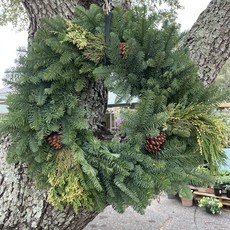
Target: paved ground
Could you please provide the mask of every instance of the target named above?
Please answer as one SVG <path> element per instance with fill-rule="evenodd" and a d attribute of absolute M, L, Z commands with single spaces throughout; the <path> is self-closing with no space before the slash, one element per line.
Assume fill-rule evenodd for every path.
<path fill-rule="evenodd" d="M 220 215 L 213 215 L 206 213 L 204 209 L 196 206 L 188 207 L 183 207 L 178 199 L 168 199 L 166 195 L 162 195 L 159 202 L 155 200 L 152 203 L 146 210 L 145 215 L 141 215 L 129 208 L 123 214 L 119 214 L 110 207 L 108 207 L 90 223 L 87 226 L 84 230 L 230 230 L 230 212 L 224 212 Z"/>

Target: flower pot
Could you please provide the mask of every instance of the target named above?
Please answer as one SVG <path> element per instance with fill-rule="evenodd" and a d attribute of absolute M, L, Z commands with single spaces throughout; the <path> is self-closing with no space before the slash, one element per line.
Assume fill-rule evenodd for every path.
<path fill-rule="evenodd" d="M 190 207 L 193 206 L 193 199 L 191 199 L 181 198 L 182 205 L 186 207 Z"/>
<path fill-rule="evenodd" d="M 214 186 L 214 192 L 215 196 L 221 196 L 222 194 L 222 189 L 220 187 L 216 187 L 216 189 Z"/>
<path fill-rule="evenodd" d="M 230 189 L 227 189 L 226 191 L 226 195 L 229 199 L 230 197 Z"/>

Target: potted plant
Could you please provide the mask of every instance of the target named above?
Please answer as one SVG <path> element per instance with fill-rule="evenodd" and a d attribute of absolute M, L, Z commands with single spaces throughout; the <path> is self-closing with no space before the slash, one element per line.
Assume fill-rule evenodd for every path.
<path fill-rule="evenodd" d="M 222 189 L 225 189 L 226 185 L 230 184 L 230 176 L 228 175 L 223 175 L 218 177 L 220 178 L 219 179 L 217 179 L 217 183 L 218 181 L 221 187 L 222 185 Z"/>
<path fill-rule="evenodd" d="M 230 184 L 226 185 L 225 190 L 226 188 L 226 195 L 229 199 L 230 197 Z"/>
<path fill-rule="evenodd" d="M 214 187 L 214 192 L 215 196 L 221 196 L 223 192 L 223 190 L 221 186 L 222 185 L 216 184 Z"/>
<path fill-rule="evenodd" d="M 229 175 L 227 176 L 226 174 L 225 177 L 224 175 L 222 179 L 223 185 L 223 189 L 227 190 L 226 189 L 226 188 L 229 184 L 230 186 L 230 176 Z"/>
<path fill-rule="evenodd" d="M 182 187 L 179 191 L 179 196 L 181 199 L 182 205 L 186 207 L 189 207 L 193 205 L 193 193 L 191 189 L 187 186 Z"/>
<path fill-rule="evenodd" d="M 217 178 L 217 179 L 214 186 L 214 192 L 215 196 L 221 196 L 223 193 L 223 183 L 221 179 L 222 178 Z"/>
<path fill-rule="evenodd" d="M 199 202 L 199 207 L 204 207 L 207 213 L 214 214 L 221 214 L 221 210 L 223 205 L 222 204 L 220 200 L 213 197 L 203 197 Z"/>

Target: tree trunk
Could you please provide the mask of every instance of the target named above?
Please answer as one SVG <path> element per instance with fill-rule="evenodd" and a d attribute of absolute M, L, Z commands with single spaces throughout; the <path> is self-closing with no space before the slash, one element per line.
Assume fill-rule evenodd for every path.
<path fill-rule="evenodd" d="M 58 230 L 77 230 L 82 229 L 98 214 L 94 212 L 88 212 L 84 210 L 79 211 L 78 215 L 76 215 L 71 207 L 67 207 L 62 212 L 52 207 L 47 201 L 47 191 L 39 191 L 35 186 L 32 180 L 28 177 L 26 172 L 27 170 L 26 165 L 22 163 L 18 163 L 14 165 L 7 164 L 5 159 L 7 147 L 10 138 L 6 137 L 1 139 L 1 144 L 2 146 L 0 154 L 0 206 L 1 210 L 0 221 L 0 230 L 30 230 L 34 229 L 39 230 L 47 229 Z"/>
<path fill-rule="evenodd" d="M 26 0 L 21 0 L 22 3 L 27 13 L 29 20 L 28 38 L 29 42 L 34 38 L 36 32 L 40 25 L 41 19 L 43 17 L 52 17 L 58 15 L 60 15 L 66 18 L 71 18 L 74 12 L 74 8 L 79 4 L 80 4 L 86 8 L 90 6 L 90 4 L 95 3 L 95 4 L 99 1 L 95 0 L 70 0 L 66 1 L 58 0 L 54 1 L 54 0 L 49 1 L 41 0 L 32 1 Z"/>
<path fill-rule="evenodd" d="M 221 68 L 230 56 L 230 0 L 212 0 L 209 4 L 207 8 L 202 12 L 195 23 L 192 27 L 185 41 L 185 45 L 189 48 L 191 57 L 196 64 L 198 64 L 199 70 L 199 77 L 204 84 L 207 85 L 213 82 L 217 76 Z"/>
<path fill-rule="evenodd" d="M 71 207 L 66 207 L 65 210 L 61 211 L 54 208 L 47 202 L 47 191 L 39 191 L 31 179 L 27 175 L 27 169 L 25 163 L 18 163 L 15 165 L 8 165 L 5 160 L 7 147 L 10 138 L 6 137 L 1 140 L 2 147 L 0 155 L 0 205 L 1 209 L 0 222 L 0 230 L 25 230 L 36 229 L 40 230 L 57 229 L 76 230 L 83 229 L 97 214 L 97 213 L 84 210 L 79 210 L 79 213 L 76 215 Z M 40 25 L 41 18 L 45 16 L 51 17 L 57 15 L 61 15 L 67 18 L 71 18 L 73 14 L 74 9 L 77 4 L 81 4 L 87 7 L 91 3 L 99 1 L 84 1 L 74 0 L 62 1 L 58 0 L 54 1 L 36 0 L 37 1 L 23 0 L 21 1 L 26 10 L 30 21 L 28 41 L 30 43 L 36 34 L 36 32 Z M 87 112 L 87 116 L 90 126 L 93 130 L 97 129 L 97 124 L 100 124 L 107 108 L 107 90 L 102 81 L 92 82 L 91 80 L 80 96 L 80 100 L 85 107 Z"/>

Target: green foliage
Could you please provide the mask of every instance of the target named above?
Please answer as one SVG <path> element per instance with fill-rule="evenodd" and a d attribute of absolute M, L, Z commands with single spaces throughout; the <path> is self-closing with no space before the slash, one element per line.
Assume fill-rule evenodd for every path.
<path fill-rule="evenodd" d="M 189 200 L 193 199 L 193 195 L 192 190 L 187 186 L 182 187 L 179 191 L 179 197 L 186 199 L 191 199 Z"/>
<path fill-rule="evenodd" d="M 122 117 L 124 121 L 120 127 L 122 132 L 127 134 L 127 141 L 131 147 L 132 151 L 138 151 L 138 155 L 146 154 L 151 156 L 154 160 L 154 162 L 163 166 L 159 171 L 155 171 L 148 167 L 152 172 L 153 178 L 155 184 L 154 191 L 159 191 L 162 189 L 167 192 L 178 191 L 178 188 L 183 187 L 188 184 L 207 185 L 213 182 L 211 176 L 218 168 L 219 164 L 224 164 L 226 157 L 223 151 L 223 146 L 224 134 L 226 127 L 222 121 L 214 116 L 211 112 L 210 106 L 198 104 L 192 104 L 188 106 L 176 105 L 171 104 L 165 109 L 161 95 L 157 95 L 152 91 L 147 91 L 138 104 L 136 111 L 127 111 Z M 164 131 L 167 135 L 165 143 L 157 153 L 151 154 L 144 149 L 145 139 L 150 136 L 158 136 L 161 131 Z M 194 122 L 209 126 L 202 136 L 208 139 L 212 138 L 212 144 L 207 141 L 198 142 L 199 135 L 196 124 Z M 212 172 L 197 170 L 208 161 L 208 167 Z M 213 128 L 215 128 L 214 134 L 207 131 Z M 215 143 L 216 147 L 209 147 Z M 200 149 L 207 152 L 200 153 Z M 217 134 L 220 137 L 214 138 Z"/>
<path fill-rule="evenodd" d="M 191 180 L 190 184 L 194 186 L 201 187 L 207 187 L 214 184 L 215 183 L 215 179 L 213 175 L 213 172 L 208 169 L 206 165 L 202 166 L 200 166 L 192 171 L 191 174 L 190 180 Z"/>
<path fill-rule="evenodd" d="M 93 208 L 89 205 L 94 203 L 91 200 L 89 203 L 89 198 L 86 190 L 85 191 L 80 183 L 80 180 L 83 180 L 83 176 L 79 168 L 79 164 L 74 164 L 74 158 L 71 151 L 61 151 L 57 154 L 56 163 L 57 164 L 53 164 L 48 176 L 48 180 L 51 186 L 48 196 L 49 201 L 55 206 L 62 208 L 67 203 L 72 204 L 77 214 L 79 205 L 80 206 L 88 208 Z M 72 167 L 69 166 L 72 165 Z"/>
<path fill-rule="evenodd" d="M 113 180 L 109 179 L 109 178 L 105 180 L 106 186 L 105 186 L 108 196 L 108 200 L 111 205 L 118 211 L 124 211 L 125 208 L 131 205 L 136 211 L 143 213 L 143 208 L 150 204 L 151 199 L 160 192 L 164 188 L 168 185 L 167 176 L 164 175 L 165 169 L 165 164 L 163 161 L 154 159 L 150 156 L 146 154 L 143 154 L 142 144 L 139 138 L 138 143 L 135 144 L 131 139 L 124 143 L 120 144 L 115 140 L 110 143 L 109 144 L 110 151 L 119 153 L 122 164 L 126 164 L 128 169 L 128 174 L 120 176 L 114 173 Z"/>
<path fill-rule="evenodd" d="M 20 0 L 1 0 L 0 5 L 0 10 L 1 8 L 0 15 L 0 25 L 7 25 L 8 23 L 12 23 L 13 26 L 18 28 L 19 30 L 23 30 L 28 27 L 28 18 L 22 4 Z"/>
<path fill-rule="evenodd" d="M 227 128 L 226 124 L 222 119 L 217 117 L 213 112 L 213 108 L 204 104 L 192 104 L 186 107 L 179 104 L 177 105 L 169 105 L 168 108 L 169 119 L 167 123 L 168 134 L 169 133 L 186 138 L 190 138 L 198 144 L 199 148 L 200 154 L 204 156 L 207 163 L 210 169 L 217 171 L 220 166 L 225 164 L 226 156 L 223 149 L 224 144 L 227 134 Z"/>
<path fill-rule="evenodd" d="M 154 13 L 147 15 L 147 8 L 136 8 L 132 11 L 125 11 L 119 8 L 114 8 L 112 21 L 110 45 L 106 55 L 110 58 L 111 66 L 99 66 L 93 73 L 98 77 L 104 77 L 107 85 L 109 89 L 118 95 L 117 101 L 121 101 L 131 97 L 141 97 L 146 90 L 151 90 L 165 98 L 164 100 L 166 104 L 173 103 L 182 103 L 186 105 L 192 102 L 197 103 L 202 102 L 206 99 L 206 103 L 212 103 L 212 101 L 208 102 L 209 98 L 215 99 L 213 95 L 218 95 L 218 90 L 213 86 L 204 88 L 201 82 L 197 80 L 197 69 L 191 61 L 188 54 L 187 50 L 181 46 L 184 34 L 179 32 L 179 27 L 176 23 L 165 20 L 158 22 L 158 15 Z M 127 42 L 127 49 L 124 57 L 121 56 L 119 50 L 119 42 Z"/>
<path fill-rule="evenodd" d="M 199 202 L 199 207 L 204 207 L 206 211 L 207 212 L 211 214 L 220 214 L 221 212 L 221 208 L 222 210 L 223 205 L 220 200 L 214 197 L 203 197 Z"/>
<path fill-rule="evenodd" d="M 210 115 L 205 113 L 209 106 L 215 99 L 214 91 L 210 88 L 202 86 L 196 78 L 195 69 L 188 57 L 185 50 L 179 47 L 180 36 L 177 25 L 164 22 L 161 29 L 154 22 L 156 15 L 146 17 L 146 9 L 136 9 L 127 12 L 117 7 L 113 13 L 113 21 L 111 31 L 111 44 L 104 53 L 104 45 L 101 38 L 104 26 L 104 19 L 101 15 L 103 10 L 93 4 L 88 11 L 78 6 L 72 21 L 67 21 L 60 17 L 49 19 L 44 19 L 42 26 L 27 53 L 23 53 L 19 59 L 17 67 L 9 72 L 6 82 L 15 90 L 7 99 L 9 113 L 0 124 L 1 133 L 10 134 L 13 141 L 7 156 L 9 162 L 25 161 L 28 166 L 28 171 L 36 180 L 38 185 L 49 189 L 49 201 L 54 205 L 61 208 L 68 204 L 72 204 L 76 212 L 81 208 L 100 211 L 109 203 L 118 211 L 123 212 L 127 206 L 131 206 L 137 211 L 142 213 L 153 197 L 163 191 L 175 191 L 199 177 L 193 171 L 207 160 L 210 166 L 214 166 L 223 159 L 223 155 L 219 154 L 220 146 L 223 135 L 223 126 L 221 122 Z M 123 143 L 115 139 L 110 142 L 104 142 L 95 138 L 89 127 L 86 117 L 87 109 L 82 107 L 83 102 L 77 96 L 87 89 L 89 84 L 98 79 L 106 80 L 114 90 L 126 89 L 126 95 L 139 96 L 140 100 L 137 110 L 124 114 L 124 122 L 121 126 L 121 132 L 126 133 L 127 137 Z M 165 132 L 167 136 L 166 142 L 156 154 L 150 154 L 144 147 L 146 137 L 158 136 L 160 132 Z M 63 149 L 56 150 L 51 147 L 47 140 L 52 133 L 60 133 Z M 128 44 L 127 54 L 122 58 L 119 53 L 118 42 L 124 39 Z M 110 58 L 111 66 L 104 66 L 103 58 L 106 54 Z M 214 140 L 212 132 L 221 136 Z M 208 131 L 200 136 L 201 128 Z M 120 90 L 120 97 L 125 96 Z M 212 145 L 208 146 L 210 140 Z"/>
<path fill-rule="evenodd" d="M 219 170 L 217 175 L 222 176 L 229 176 L 230 174 L 230 170 Z"/>
<path fill-rule="evenodd" d="M 230 176 L 228 175 L 221 175 L 223 176 L 219 175 L 221 176 L 216 176 L 215 179 L 215 184 L 217 185 L 226 184 L 230 184 Z"/>
<path fill-rule="evenodd" d="M 75 9 L 74 14 L 73 22 L 78 25 L 82 25 L 86 30 L 92 33 L 99 33 L 104 34 L 104 25 L 105 27 L 104 18 L 104 14 L 103 16 L 101 7 L 99 7 L 93 4 L 91 4 L 89 10 L 87 10 L 83 7 L 79 6 Z"/>
<path fill-rule="evenodd" d="M 71 42 L 77 46 L 80 50 L 84 50 L 83 55 L 88 59 L 96 63 L 98 63 L 102 61 L 104 57 L 105 53 L 104 52 L 104 39 L 102 35 L 100 34 L 95 35 L 87 31 L 82 27 L 72 23 L 70 21 L 66 21 L 67 27 L 67 33 L 65 38 L 64 41 L 68 41 Z"/>

